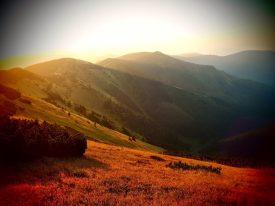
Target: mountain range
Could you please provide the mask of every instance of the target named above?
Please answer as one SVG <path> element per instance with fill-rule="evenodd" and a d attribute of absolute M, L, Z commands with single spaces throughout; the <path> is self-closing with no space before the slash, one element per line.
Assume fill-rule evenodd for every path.
<path fill-rule="evenodd" d="M 141 52 L 104 60 L 97 65 L 89 62 L 68 58 L 54 60 L 37 64 L 23 69 L 17 68 L 5 71 L 0 71 L 0 79 L 4 84 L 19 90 L 26 95 L 42 99 L 66 109 L 74 111 L 93 120 L 102 122 L 115 129 L 122 128 L 130 133 L 131 135 L 172 151 L 182 151 L 192 154 L 197 154 L 216 144 L 225 138 L 260 127 L 274 120 L 275 88 L 249 80 L 240 79 L 215 68 L 211 66 L 200 65 L 180 60 L 159 52 Z"/>
<path fill-rule="evenodd" d="M 275 51 L 262 51 L 252 50 L 250 51 L 244 51 L 225 56 L 209 55 L 202 55 L 198 54 L 190 55 L 180 55 L 175 57 L 178 59 L 199 64 L 208 65 L 212 65 L 219 69 L 237 77 L 245 79 L 249 79 L 273 86 L 275 86 Z"/>

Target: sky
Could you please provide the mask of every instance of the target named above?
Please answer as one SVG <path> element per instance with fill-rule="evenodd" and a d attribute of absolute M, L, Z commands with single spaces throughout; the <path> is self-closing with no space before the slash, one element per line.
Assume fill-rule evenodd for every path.
<path fill-rule="evenodd" d="M 225 55 L 245 50 L 275 50 L 275 1 L 261 0 L 176 0 L 82 0 L 26 0 L 18 1 L 6 1 L 1 5 L 0 24 L 1 28 L 0 41 L 0 68 L 16 66 L 24 66 L 38 62 L 57 58 L 68 57 L 77 58 L 94 62 L 109 57 L 119 56 L 127 53 L 143 51 L 160 51 L 167 54 L 176 55 L 186 53 L 195 53 Z"/>

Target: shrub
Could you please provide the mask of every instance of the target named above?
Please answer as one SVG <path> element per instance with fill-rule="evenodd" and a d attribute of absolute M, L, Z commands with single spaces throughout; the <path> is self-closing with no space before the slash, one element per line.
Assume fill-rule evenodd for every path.
<path fill-rule="evenodd" d="M 110 120 L 108 119 L 104 116 L 102 116 L 102 119 L 100 121 L 101 124 L 106 127 L 110 129 L 115 129 L 114 123 Z"/>
<path fill-rule="evenodd" d="M 109 120 L 106 116 L 103 116 L 93 111 L 86 116 L 86 117 L 92 121 L 94 122 L 94 126 L 96 127 L 96 123 L 98 123 L 110 129 L 115 129 L 116 127 L 113 121 Z"/>
<path fill-rule="evenodd" d="M 0 123 L 0 158 L 9 160 L 10 159 L 14 160 L 19 159 L 32 158 L 44 156 L 61 157 L 71 157 L 82 156 L 85 151 L 87 147 L 87 140 L 83 135 L 72 130 L 69 130 L 55 124 L 50 124 L 44 121 L 41 125 L 38 121 L 28 120 L 17 120 L 11 119 L 2 116 Z"/>
<path fill-rule="evenodd" d="M 100 123 L 99 122 L 101 121 L 102 115 L 99 114 L 93 111 L 87 115 L 87 118 L 91 120 L 92 121 Z"/>
<path fill-rule="evenodd" d="M 131 133 L 127 128 L 123 127 L 122 126 L 121 131 L 122 133 L 127 135 L 130 136 L 131 136 Z"/>
<path fill-rule="evenodd" d="M 81 178 L 87 178 L 90 176 L 84 171 L 77 170 L 72 172 L 71 171 L 71 176 Z"/>
<path fill-rule="evenodd" d="M 129 136 L 128 139 L 129 141 L 133 141 L 136 142 L 136 141 L 135 137 L 133 137 Z"/>
<path fill-rule="evenodd" d="M 62 98 L 60 94 L 47 90 L 45 92 L 47 93 L 48 97 L 46 98 L 50 103 L 52 102 L 56 102 L 56 101 L 66 104 L 66 101 Z"/>
<path fill-rule="evenodd" d="M 219 174 L 221 173 L 221 168 L 219 167 L 214 167 L 210 165 L 211 166 L 199 165 L 190 165 L 186 163 L 180 161 L 176 162 L 171 162 L 166 166 L 171 168 L 174 169 L 191 170 L 200 170 L 214 173 Z"/>
<path fill-rule="evenodd" d="M 150 155 L 150 158 L 158 161 L 166 161 L 164 159 L 158 156 L 156 156 L 152 155 L 151 157 Z"/>
<path fill-rule="evenodd" d="M 78 112 L 78 113 L 83 115 L 86 116 L 87 112 L 86 108 L 82 105 L 75 104 L 74 107 L 75 111 Z"/>

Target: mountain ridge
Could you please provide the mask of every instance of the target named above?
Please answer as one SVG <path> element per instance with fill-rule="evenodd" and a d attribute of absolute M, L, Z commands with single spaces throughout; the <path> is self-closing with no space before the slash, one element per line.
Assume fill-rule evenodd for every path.
<path fill-rule="evenodd" d="M 185 61 L 189 61 L 195 63 L 207 65 L 212 65 L 219 69 L 224 71 L 230 74 L 240 78 L 248 79 L 267 84 L 274 87 L 275 85 L 275 51 L 255 50 L 247 50 L 249 51 L 244 51 L 224 56 L 212 55 L 203 55 L 192 57 L 181 57 L 177 56 L 177 58 Z"/>
<path fill-rule="evenodd" d="M 119 70 L 72 59 L 65 58 L 34 65 L 24 69 L 35 73 L 42 77 L 44 81 L 34 80 L 23 80 L 10 85 L 38 98 L 42 98 L 60 106 L 75 111 L 80 111 L 82 115 L 93 118 L 96 113 L 108 118 L 113 126 L 119 128 L 125 127 L 135 135 L 147 139 L 150 143 L 174 150 L 184 150 L 193 153 L 200 152 L 204 145 L 222 138 L 226 133 L 231 124 L 242 115 L 253 116 L 274 117 L 274 111 L 270 110 L 273 100 L 270 92 L 267 88 L 256 83 L 242 80 L 225 74 L 225 77 L 221 82 L 212 86 L 218 87 L 214 93 L 207 87 L 200 92 L 187 88 L 179 88 L 172 84 L 169 84 L 136 74 L 130 74 Z M 206 66 L 197 66 L 201 74 L 193 73 L 194 78 L 203 77 L 209 73 L 202 73 Z M 218 74 L 218 78 L 224 78 L 223 73 L 215 69 L 207 70 Z M 198 81 L 204 86 L 214 82 Z M 153 54 L 156 55 L 170 59 L 165 54 Z M 145 60 L 150 62 L 153 69 L 154 63 L 149 58 Z M 156 62 L 155 69 L 159 71 L 160 67 Z M 172 58 L 172 61 L 181 62 Z M 270 105 L 265 105 L 268 100 Z"/>

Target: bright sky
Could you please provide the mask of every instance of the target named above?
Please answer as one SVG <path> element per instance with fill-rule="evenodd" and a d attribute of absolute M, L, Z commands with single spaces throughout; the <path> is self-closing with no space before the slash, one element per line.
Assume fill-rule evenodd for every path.
<path fill-rule="evenodd" d="M 0 41 L 1 45 L 0 55 L 1 63 L 0 67 L 11 66 L 23 66 L 45 60 L 64 57 L 78 58 L 94 62 L 103 58 L 117 56 L 132 52 L 145 51 L 159 51 L 169 54 L 197 53 L 225 55 L 243 50 L 258 49 L 275 50 L 274 36 L 275 32 L 274 15 L 274 4 L 267 1 L 231 0 L 140 0 L 133 1 L 129 0 L 47 0 L 24 0 L 12 2 L 2 6 L 0 25 L 2 29 Z"/>

